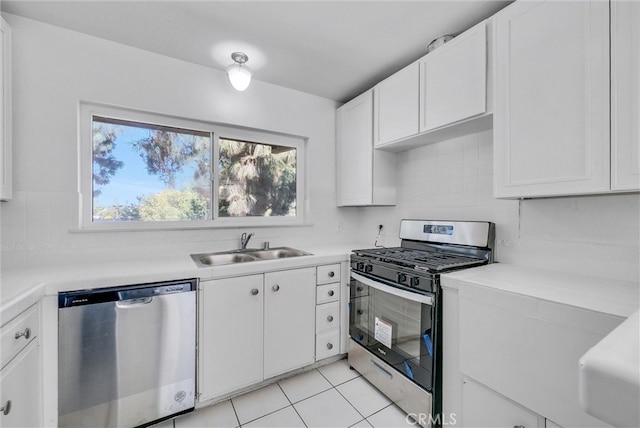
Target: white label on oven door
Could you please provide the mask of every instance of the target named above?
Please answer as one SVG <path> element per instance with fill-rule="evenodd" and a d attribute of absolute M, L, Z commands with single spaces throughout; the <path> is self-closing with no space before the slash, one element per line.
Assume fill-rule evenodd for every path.
<path fill-rule="evenodd" d="M 385 321 L 378 317 L 375 317 L 375 325 L 374 336 L 377 341 L 389 348 L 391 348 L 392 344 L 392 331 L 393 329 L 391 324 Z"/>

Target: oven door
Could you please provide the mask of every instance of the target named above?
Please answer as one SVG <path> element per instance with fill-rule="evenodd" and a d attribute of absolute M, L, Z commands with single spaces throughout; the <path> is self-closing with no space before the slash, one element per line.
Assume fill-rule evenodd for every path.
<path fill-rule="evenodd" d="M 432 392 L 434 377 L 434 361 L 436 353 L 435 344 L 437 343 L 435 293 L 422 294 L 409 291 L 369 278 L 357 273 L 351 273 L 349 333 L 352 339 L 359 344 L 426 390 Z"/>

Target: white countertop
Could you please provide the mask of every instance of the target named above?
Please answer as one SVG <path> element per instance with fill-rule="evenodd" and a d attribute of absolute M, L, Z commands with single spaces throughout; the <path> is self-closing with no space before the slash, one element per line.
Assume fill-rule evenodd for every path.
<path fill-rule="evenodd" d="M 159 258 L 87 264 L 72 264 L 39 268 L 3 270 L 0 286 L 0 326 L 4 324 L 38 301 L 45 295 L 55 295 L 60 292 L 66 291 L 191 278 L 198 278 L 202 280 L 252 274 L 308 266 L 348 261 L 351 250 L 359 248 L 368 248 L 367 244 L 347 244 L 334 246 L 298 248 L 312 254 L 307 256 L 274 260 L 268 260 L 203 268 L 198 268 L 189 255 Z"/>
<path fill-rule="evenodd" d="M 640 308 L 640 283 L 636 282 L 617 280 L 506 264 L 495 263 L 489 265 L 460 271 L 443 275 L 441 283 L 444 288 L 459 288 L 466 284 L 482 286 L 580 308 L 627 318 Z"/>

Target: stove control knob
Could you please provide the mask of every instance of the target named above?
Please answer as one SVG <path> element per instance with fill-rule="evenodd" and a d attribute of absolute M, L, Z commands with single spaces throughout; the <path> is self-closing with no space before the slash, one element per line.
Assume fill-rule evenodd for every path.
<path fill-rule="evenodd" d="M 413 287 L 417 287 L 420 283 L 420 281 L 418 277 L 412 277 L 411 280 L 411 286 Z"/>
<path fill-rule="evenodd" d="M 399 283 L 403 283 L 407 281 L 407 277 L 406 274 L 402 273 L 398 273 L 397 278 L 397 282 Z"/>
<path fill-rule="evenodd" d="M 356 266 L 356 270 L 359 271 L 363 271 L 364 269 L 364 263 L 362 262 L 357 262 Z"/>
<path fill-rule="evenodd" d="M 365 273 L 371 273 L 373 269 L 373 266 L 371 264 L 367 264 L 365 267 Z"/>

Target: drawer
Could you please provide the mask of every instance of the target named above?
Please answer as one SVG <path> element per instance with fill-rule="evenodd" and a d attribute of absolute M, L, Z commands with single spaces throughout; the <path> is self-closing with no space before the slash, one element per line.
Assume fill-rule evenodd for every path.
<path fill-rule="evenodd" d="M 317 286 L 316 291 L 316 304 L 320 304 L 327 303 L 339 300 L 340 296 L 339 292 L 340 288 L 340 283 L 331 283 L 333 284 L 328 284 Z"/>
<path fill-rule="evenodd" d="M 12 359 L 35 337 L 39 334 L 39 312 L 37 306 L 33 306 L 3 327 L 1 331 L 0 348 L 0 356 L 1 366 L 4 367 Z"/>
<path fill-rule="evenodd" d="M 327 331 L 335 328 L 339 328 L 340 324 L 340 302 L 333 302 L 320 305 L 316 306 L 316 333 Z"/>
<path fill-rule="evenodd" d="M 317 269 L 317 284 L 324 284 L 334 282 L 340 282 L 340 276 L 341 266 L 338 262 L 337 264 L 318 266 Z"/>
<path fill-rule="evenodd" d="M 316 335 L 316 360 L 320 360 L 331 356 L 339 354 L 339 348 L 340 330 L 336 329 Z"/>

